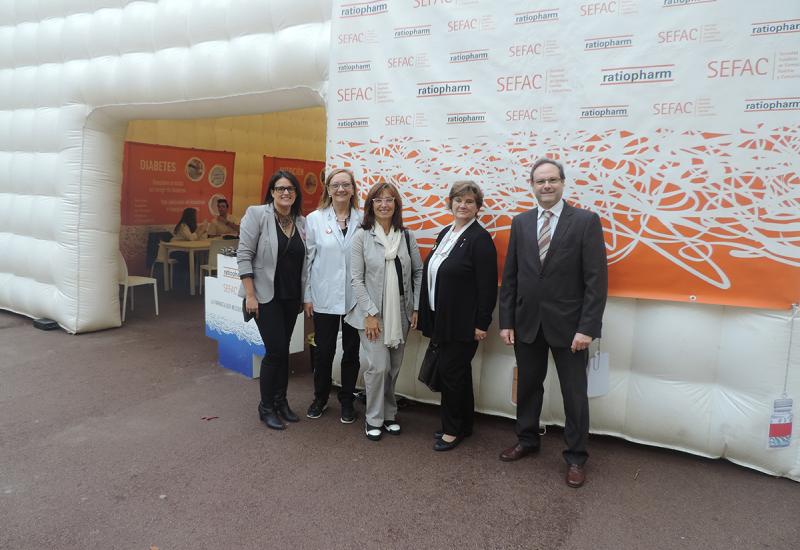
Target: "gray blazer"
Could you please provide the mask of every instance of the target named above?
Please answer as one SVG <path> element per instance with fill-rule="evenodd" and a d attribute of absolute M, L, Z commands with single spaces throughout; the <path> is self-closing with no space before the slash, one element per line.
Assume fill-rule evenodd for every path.
<path fill-rule="evenodd" d="M 249 206 L 240 224 L 240 238 L 237 254 L 237 260 L 240 276 L 249 274 L 253 275 L 257 302 L 266 303 L 274 298 L 274 278 L 277 261 L 278 247 L 277 227 L 272 204 Z M 304 216 L 299 216 L 296 220 L 296 228 L 304 244 L 306 239 L 306 225 Z M 307 277 L 307 262 L 304 256 L 301 280 L 301 291 L 305 288 Z M 247 295 L 243 284 L 239 291 L 240 298 Z"/>
<path fill-rule="evenodd" d="M 364 322 L 367 315 L 380 316 L 382 312 L 385 268 L 384 247 L 376 238 L 374 229 L 366 230 L 359 228 L 353 238 L 351 245 L 351 276 L 356 303 L 346 316 L 345 321 L 354 328 L 364 329 Z M 405 313 L 409 321 L 413 312 L 418 309 L 422 280 L 423 266 L 417 242 L 412 233 L 408 231 L 403 233 L 398 251 L 403 277 L 402 283 L 405 300 Z M 406 245 L 406 236 L 411 237 Z M 410 244 L 411 257 L 408 253 Z"/>

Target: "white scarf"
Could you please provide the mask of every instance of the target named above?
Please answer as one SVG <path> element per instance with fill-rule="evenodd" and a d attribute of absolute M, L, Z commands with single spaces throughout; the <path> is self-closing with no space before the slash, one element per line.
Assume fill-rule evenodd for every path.
<path fill-rule="evenodd" d="M 388 237 L 379 223 L 374 225 L 376 239 L 384 246 L 385 269 L 383 299 L 383 328 L 385 345 L 390 348 L 395 348 L 403 342 L 400 296 L 400 288 L 394 261 L 397 255 L 401 239 L 402 233 L 391 226 Z"/>

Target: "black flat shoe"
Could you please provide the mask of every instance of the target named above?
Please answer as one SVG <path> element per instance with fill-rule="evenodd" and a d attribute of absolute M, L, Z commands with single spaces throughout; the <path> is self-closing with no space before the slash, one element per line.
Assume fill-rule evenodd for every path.
<path fill-rule="evenodd" d="M 456 437 L 452 442 L 446 442 L 442 439 L 437 439 L 433 447 L 434 451 L 447 451 L 451 450 L 455 448 L 463 441 L 463 437 Z"/>
<path fill-rule="evenodd" d="M 434 432 L 434 439 L 441 439 L 443 435 L 444 431 L 439 430 L 439 431 Z M 461 436 L 463 438 L 469 437 L 472 435 L 472 431 Z"/>
<path fill-rule="evenodd" d="M 258 410 L 259 416 L 262 422 L 268 427 L 275 430 L 283 430 L 287 427 L 276 413 L 274 409 L 267 408 L 260 404 L 259 403 Z"/>
<path fill-rule="evenodd" d="M 293 412 L 289 406 L 288 401 L 284 401 L 280 402 L 275 402 L 275 409 L 278 415 L 284 420 L 288 422 L 299 422 L 299 418 L 296 413 Z"/>

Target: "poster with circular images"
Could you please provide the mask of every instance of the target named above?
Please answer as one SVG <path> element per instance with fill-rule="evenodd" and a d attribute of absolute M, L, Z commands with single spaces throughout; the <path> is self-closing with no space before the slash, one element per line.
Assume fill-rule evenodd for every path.
<path fill-rule="evenodd" d="M 196 157 L 191 157 L 187 162 L 185 169 L 185 173 L 188 179 L 195 182 L 200 181 L 203 177 L 205 173 L 205 164 L 200 158 Z"/>
<path fill-rule="evenodd" d="M 309 195 L 315 195 L 318 185 L 318 181 L 317 176 L 314 172 L 310 172 L 306 174 L 304 181 L 304 191 Z"/>
<path fill-rule="evenodd" d="M 219 188 L 223 186 L 227 179 L 227 171 L 226 167 L 220 164 L 215 164 L 211 169 L 208 174 L 208 181 L 211 186 L 215 188 Z"/>

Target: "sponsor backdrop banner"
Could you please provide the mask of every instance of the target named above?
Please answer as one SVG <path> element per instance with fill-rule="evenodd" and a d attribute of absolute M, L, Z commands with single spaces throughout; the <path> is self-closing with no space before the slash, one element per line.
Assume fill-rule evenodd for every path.
<path fill-rule="evenodd" d="M 444 199 L 450 186 L 457 179 L 475 179 L 487 193 L 481 220 L 494 235 L 502 265 L 512 216 L 536 206 L 527 179 L 531 163 L 544 154 L 563 160 L 567 173 L 566 199 L 602 216 L 610 266 L 610 289 L 613 295 L 785 309 L 800 297 L 800 10 L 799 3 L 698 0 L 614 0 L 606 2 L 548 2 L 469 0 L 406 0 L 349 2 L 338 0 L 334 1 L 329 95 L 328 166 L 351 168 L 358 174 L 362 195 L 370 184 L 382 178 L 398 183 L 404 198 L 405 218 L 424 246 L 430 246 L 448 219 Z"/>
<path fill-rule="evenodd" d="M 278 170 L 285 170 L 295 175 L 300 183 L 302 194 L 302 211 L 305 216 L 315 209 L 318 205 L 324 183 L 324 174 L 325 166 L 324 162 L 299 159 L 280 158 L 263 156 L 263 165 L 262 199 L 266 194 L 267 186 L 273 173 Z"/>
<path fill-rule="evenodd" d="M 195 149 L 130 142 L 126 142 L 124 150 L 121 216 L 120 249 L 127 263 L 130 273 L 139 275 L 148 274 L 150 266 L 146 263 L 148 234 L 155 231 L 172 231 L 185 208 L 194 206 L 198 211 L 198 222 L 209 220 L 218 215 L 216 200 L 225 197 L 231 206 L 233 197 L 233 180 L 235 153 L 231 152 Z"/>
<path fill-rule="evenodd" d="M 177 223 L 184 209 L 190 207 L 198 208 L 198 222 L 217 216 L 216 199 L 226 198 L 232 207 L 233 173 L 235 156 L 233 152 L 205 150 L 125 142 L 122 205 L 122 225 L 151 225 Z"/>

